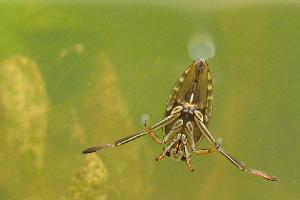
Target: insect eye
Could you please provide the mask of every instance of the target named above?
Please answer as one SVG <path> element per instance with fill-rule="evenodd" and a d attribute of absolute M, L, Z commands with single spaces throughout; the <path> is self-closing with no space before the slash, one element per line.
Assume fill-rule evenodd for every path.
<path fill-rule="evenodd" d="M 200 65 L 204 65 L 206 61 L 204 61 L 206 60 L 202 58 L 198 58 L 196 61 L 196 63 L 198 63 Z"/>
<path fill-rule="evenodd" d="M 196 71 L 201 71 L 205 65 L 205 60 L 201 59 L 199 59 L 195 62 L 196 68 L 195 67 Z"/>

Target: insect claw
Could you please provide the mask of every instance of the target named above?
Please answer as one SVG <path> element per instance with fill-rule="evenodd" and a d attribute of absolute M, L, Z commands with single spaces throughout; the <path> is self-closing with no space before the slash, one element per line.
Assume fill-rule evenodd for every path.
<path fill-rule="evenodd" d="M 165 155 L 161 156 L 156 157 L 156 161 L 162 160 L 165 156 Z"/>
<path fill-rule="evenodd" d="M 186 158 L 184 155 L 181 159 L 181 160 L 186 162 L 186 164 L 192 173 L 194 170 L 192 166 L 190 157 Z"/>
<path fill-rule="evenodd" d="M 186 159 L 186 163 L 191 172 L 195 171 L 194 170 L 191 163 L 190 159 Z"/>
<path fill-rule="evenodd" d="M 156 157 L 155 160 L 158 161 L 164 158 L 166 156 L 159 155 L 161 156 Z"/>
<path fill-rule="evenodd" d="M 156 161 L 158 161 L 164 158 L 166 155 L 165 151 L 163 151 L 157 158 L 156 156 Z"/>

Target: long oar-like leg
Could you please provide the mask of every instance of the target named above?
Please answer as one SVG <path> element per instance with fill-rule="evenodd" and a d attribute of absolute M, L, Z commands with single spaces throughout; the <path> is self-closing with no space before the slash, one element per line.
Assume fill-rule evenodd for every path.
<path fill-rule="evenodd" d="M 222 147 L 218 148 L 218 151 L 224 156 L 232 163 L 241 170 L 249 173 L 256 176 L 264 178 L 271 181 L 276 181 L 279 180 L 275 177 L 270 175 L 268 175 L 258 170 L 249 168 L 249 167 L 240 161 L 235 158 L 222 148 L 220 148 Z"/>
<path fill-rule="evenodd" d="M 217 150 L 217 146 L 213 146 L 212 148 L 208 149 L 202 149 L 196 150 L 196 146 L 194 140 L 193 130 L 193 126 L 192 126 L 191 122 L 187 122 L 186 125 L 186 132 L 188 137 L 190 141 L 191 150 L 196 154 L 199 155 L 205 155 L 216 151 Z"/>
<path fill-rule="evenodd" d="M 201 131 L 204 136 L 205 136 L 209 143 L 211 143 L 214 147 L 218 147 L 216 146 L 218 145 L 214 137 L 209 131 L 206 127 L 203 122 L 203 116 L 201 112 L 197 110 L 195 110 L 194 113 L 195 114 L 194 119 L 197 125 Z"/>
<path fill-rule="evenodd" d="M 81 152 L 85 154 L 89 153 L 92 153 L 100 150 L 104 150 L 105 149 L 114 147 L 119 146 L 126 143 L 130 142 L 142 136 L 147 135 L 147 132 L 142 132 L 138 133 L 127 136 L 115 141 L 111 144 L 106 144 L 100 145 L 86 149 L 87 150 L 85 150 Z"/>
<path fill-rule="evenodd" d="M 186 132 L 188 133 L 187 135 L 190 141 L 190 145 L 193 152 L 198 155 L 206 155 L 210 153 L 216 152 L 221 143 L 221 141 L 216 141 L 216 145 L 213 144 L 213 147 L 208 149 L 202 149 L 196 150 L 196 146 L 194 140 L 194 129 L 191 122 L 187 122 L 186 125 Z M 210 143 L 213 143 L 214 139 L 212 135 L 210 133 L 205 135 L 206 139 L 207 138 L 213 138 L 212 142 Z M 210 137 L 207 137 L 207 135 L 210 135 Z M 202 138 L 204 134 L 203 133 Z"/>
<path fill-rule="evenodd" d="M 236 159 L 232 156 L 226 151 L 222 148 L 220 146 L 216 141 L 213 136 L 208 130 L 204 124 L 203 122 L 203 118 L 202 114 L 198 111 L 195 111 L 195 116 L 194 118 L 198 127 L 199 127 L 201 131 L 210 143 L 214 145 L 213 149 L 214 148 L 215 148 L 232 163 L 241 170 L 249 173 L 256 176 L 264 178 L 268 180 L 274 181 L 278 180 L 276 177 L 268 175 L 258 170 L 249 168 L 243 163 Z"/>
<path fill-rule="evenodd" d="M 147 133 L 148 133 L 153 140 L 155 142 L 161 144 L 165 143 L 159 139 L 153 132 L 154 132 L 159 129 L 162 128 L 175 120 L 181 115 L 181 110 L 182 112 L 183 108 L 182 106 L 176 106 L 172 111 L 170 115 L 158 122 L 149 128 L 146 128 Z"/>
<path fill-rule="evenodd" d="M 195 114 L 194 119 L 197 125 L 201 131 L 202 133 L 208 141 L 209 143 L 213 145 L 213 147 L 208 149 L 193 150 L 195 151 L 192 151 L 198 155 L 205 155 L 217 151 L 220 146 L 220 142 L 217 142 L 213 135 L 212 135 L 206 127 L 203 122 L 203 116 L 201 112 L 197 110 L 195 110 L 194 113 Z"/>
<path fill-rule="evenodd" d="M 106 144 L 100 145 L 86 149 L 87 150 L 82 151 L 83 154 L 92 153 L 101 150 L 114 147 L 119 146 L 128 142 L 130 142 L 138 138 L 147 134 L 149 134 L 151 137 L 152 138 L 159 143 L 163 143 L 162 142 L 153 132 L 167 125 L 177 119 L 181 114 L 182 108 L 183 110 L 182 106 L 178 106 L 174 108 L 169 116 L 158 122 L 149 128 L 148 128 L 146 132 L 142 132 L 127 136 L 115 141 L 111 144 Z"/>

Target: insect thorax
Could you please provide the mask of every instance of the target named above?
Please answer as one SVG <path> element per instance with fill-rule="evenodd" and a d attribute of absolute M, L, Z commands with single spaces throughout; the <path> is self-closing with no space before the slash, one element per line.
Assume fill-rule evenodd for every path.
<path fill-rule="evenodd" d="M 181 123 L 182 124 L 182 128 L 179 130 L 177 132 L 185 135 L 190 145 L 191 138 L 189 137 L 193 137 L 196 145 L 202 136 L 202 133 L 196 124 L 194 117 L 195 116 L 194 111 L 197 110 L 201 112 L 201 110 L 199 110 L 197 105 L 193 104 L 185 103 L 182 104 L 178 106 L 182 106 L 183 109 L 182 109 L 180 117 L 178 119 L 171 123 L 166 127 L 165 128 L 165 136 L 169 134 L 173 134 L 168 137 L 171 138 L 172 136 L 176 136 L 177 133 L 174 133 L 173 131 L 177 124 Z M 188 129 L 189 126 L 190 132 Z"/>

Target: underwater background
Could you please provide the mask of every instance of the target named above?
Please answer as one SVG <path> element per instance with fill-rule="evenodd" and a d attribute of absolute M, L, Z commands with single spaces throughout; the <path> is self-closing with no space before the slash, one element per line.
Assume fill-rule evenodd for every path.
<path fill-rule="evenodd" d="M 59 199 L 63 200 L 150 199 L 218 199 L 223 200 L 241 199 L 248 200 L 252 199 L 293 200 L 300 199 L 300 102 L 300 5 L 298 1 L 177 1 L 146 1 L 113 0 L 105 1 L 1 1 L 0 8 L 0 200 L 48 200 Z M 94 145 L 111 142 L 124 136 L 144 130 L 140 117 L 148 114 L 150 125 L 161 119 L 171 90 L 178 77 L 195 58 L 200 56 L 203 45 L 209 49 L 208 61 L 214 84 L 213 114 L 208 127 L 215 136 L 223 139 L 223 147 L 248 165 L 280 178 L 278 182 L 269 182 L 240 171 L 217 152 L 204 157 L 191 156 L 195 171 L 191 173 L 183 162 L 178 162 L 167 158 L 158 162 L 154 160 L 162 150 L 162 146 L 156 144 L 147 136 L 121 147 L 89 155 L 80 154 L 82 150 Z"/>

